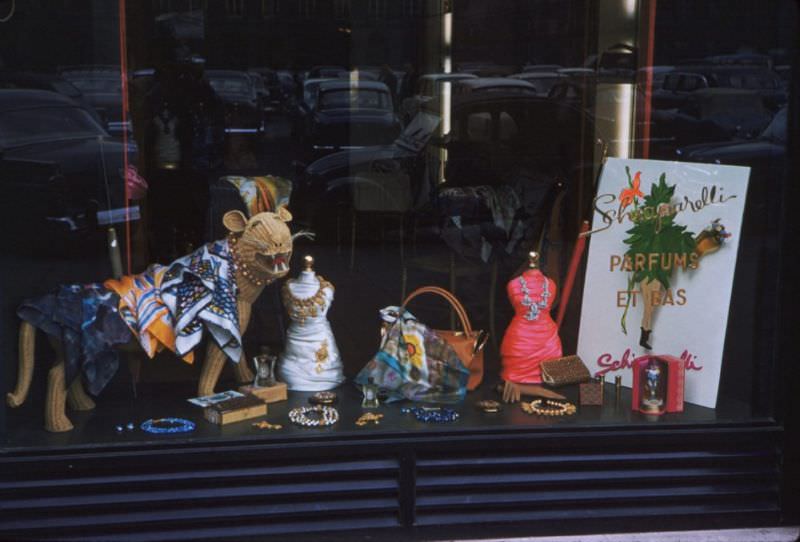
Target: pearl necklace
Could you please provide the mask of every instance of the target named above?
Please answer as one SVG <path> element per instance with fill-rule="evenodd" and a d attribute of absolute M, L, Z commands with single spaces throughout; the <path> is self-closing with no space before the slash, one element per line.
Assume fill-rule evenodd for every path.
<path fill-rule="evenodd" d="M 338 422 L 339 418 L 339 413 L 335 408 L 323 405 L 316 405 L 312 406 L 304 406 L 295 408 L 290 411 L 288 415 L 290 421 L 297 425 L 307 427 L 330 426 Z M 308 416 L 313 413 L 313 417 Z"/>
<path fill-rule="evenodd" d="M 549 288 L 549 281 L 544 276 L 542 289 L 541 300 L 537 302 L 535 302 L 531 299 L 529 290 L 525 278 L 521 275 L 518 279 L 522 290 L 523 296 L 521 303 L 523 306 L 528 307 L 528 312 L 522 316 L 527 320 L 532 321 L 537 320 L 541 311 L 547 308 L 550 295 Z"/>
<path fill-rule="evenodd" d="M 542 416 L 562 416 L 575 414 L 577 409 L 574 404 L 567 402 L 560 402 L 551 400 L 535 399 L 529 403 L 525 402 L 521 403 L 522 410 L 529 414 L 536 414 Z"/>
<path fill-rule="evenodd" d="M 242 261 L 236 249 L 238 237 L 232 234 L 229 234 L 228 239 L 229 247 L 233 260 L 235 268 L 241 270 L 243 276 L 256 286 L 260 287 L 264 286 L 265 281 L 255 276 L 248 268 L 246 263 Z"/>

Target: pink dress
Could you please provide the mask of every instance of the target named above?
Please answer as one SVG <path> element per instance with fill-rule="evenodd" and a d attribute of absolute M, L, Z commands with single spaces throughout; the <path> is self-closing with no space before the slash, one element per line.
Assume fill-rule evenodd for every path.
<path fill-rule="evenodd" d="M 557 326 L 550 315 L 550 309 L 556 294 L 556 287 L 554 282 L 537 269 L 531 269 L 512 279 L 507 286 L 508 297 L 515 311 L 515 315 L 507 329 L 501 345 L 502 368 L 501 375 L 504 380 L 516 383 L 542 383 L 540 362 L 562 356 L 562 348 Z"/>

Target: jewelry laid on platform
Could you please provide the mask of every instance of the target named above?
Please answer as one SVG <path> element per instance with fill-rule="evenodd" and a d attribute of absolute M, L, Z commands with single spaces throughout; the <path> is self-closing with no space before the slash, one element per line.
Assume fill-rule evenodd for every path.
<path fill-rule="evenodd" d="M 338 401 L 338 397 L 336 393 L 329 391 L 321 391 L 314 394 L 308 398 L 308 402 L 313 405 L 330 405 L 334 404 Z"/>
<path fill-rule="evenodd" d="M 279 430 L 284 427 L 280 424 L 273 424 L 269 422 L 265 421 L 261 421 L 250 424 L 255 428 L 259 429 L 272 430 Z"/>
<path fill-rule="evenodd" d="M 125 425 L 116 425 L 115 429 L 117 433 L 122 433 L 126 430 L 128 431 L 132 431 L 135 429 L 135 425 L 131 422 L 130 422 Z"/>
<path fill-rule="evenodd" d="M 364 426 L 368 424 L 368 423 L 372 423 L 376 425 L 380 424 L 380 420 L 385 416 L 379 413 L 368 412 L 363 414 L 356 420 L 355 424 L 358 426 Z"/>
<path fill-rule="evenodd" d="M 450 423 L 458 420 L 460 416 L 459 413 L 451 409 L 442 407 L 404 407 L 400 409 L 403 414 L 412 413 L 418 421 L 426 423 Z"/>
<path fill-rule="evenodd" d="M 315 294 L 306 298 L 297 298 L 291 293 L 288 282 L 283 285 L 282 292 L 282 296 L 283 302 L 292 319 L 304 324 L 306 319 L 316 317 L 323 308 L 326 302 L 324 289 L 329 288 L 334 291 L 334 286 L 320 275 L 316 275 L 316 278 L 319 283 L 319 287 Z"/>
<path fill-rule="evenodd" d="M 338 422 L 339 418 L 339 412 L 334 408 L 329 406 L 319 405 L 313 406 L 304 406 L 295 408 L 290 411 L 288 415 L 290 420 L 297 425 L 308 427 L 330 426 Z"/>
<path fill-rule="evenodd" d="M 502 407 L 501 403 L 495 400 L 482 400 L 478 402 L 477 401 L 476 406 L 485 413 L 496 413 L 501 411 Z"/>
<path fill-rule="evenodd" d="M 521 402 L 522 410 L 529 414 L 534 414 L 542 416 L 559 416 L 572 415 L 576 413 L 577 409 L 575 405 L 571 403 L 544 399 L 536 399 L 530 402 Z"/>
<path fill-rule="evenodd" d="M 140 429 L 151 434 L 162 434 L 185 433 L 193 431 L 196 427 L 195 423 L 187 419 L 171 417 L 166 418 L 148 419 L 140 425 Z"/>
<path fill-rule="evenodd" d="M 531 299 L 529 290 L 525 279 L 522 275 L 518 278 L 523 295 L 521 303 L 523 306 L 528 307 L 528 311 L 524 316 L 525 320 L 532 321 L 537 320 L 541 311 L 547 308 L 550 295 L 548 279 L 544 278 L 542 288 L 541 301 L 535 302 Z"/>

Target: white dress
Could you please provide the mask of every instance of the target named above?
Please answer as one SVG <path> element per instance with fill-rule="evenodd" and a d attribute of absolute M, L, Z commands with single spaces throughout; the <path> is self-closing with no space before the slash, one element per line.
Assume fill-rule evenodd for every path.
<path fill-rule="evenodd" d="M 285 307 L 292 321 L 287 331 L 285 347 L 279 358 L 278 372 L 281 381 L 286 383 L 290 391 L 318 391 L 329 390 L 341 384 L 344 380 L 341 357 L 326 315 L 334 298 L 334 287 L 312 271 L 303 271 L 297 279 L 290 280 L 284 285 L 283 296 Z"/>

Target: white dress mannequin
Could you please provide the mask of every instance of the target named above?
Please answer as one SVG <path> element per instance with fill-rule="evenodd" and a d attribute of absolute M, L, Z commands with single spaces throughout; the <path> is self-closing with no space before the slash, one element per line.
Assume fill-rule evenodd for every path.
<path fill-rule="evenodd" d="M 341 357 L 326 315 L 334 298 L 334 286 L 313 272 L 313 258 L 307 255 L 304 259 L 305 268 L 296 279 L 288 280 L 283 288 L 283 302 L 291 320 L 286 336 L 285 347 L 279 358 L 279 375 L 281 380 L 287 384 L 289 390 L 298 391 L 322 391 L 334 388 L 344 381 Z"/>

